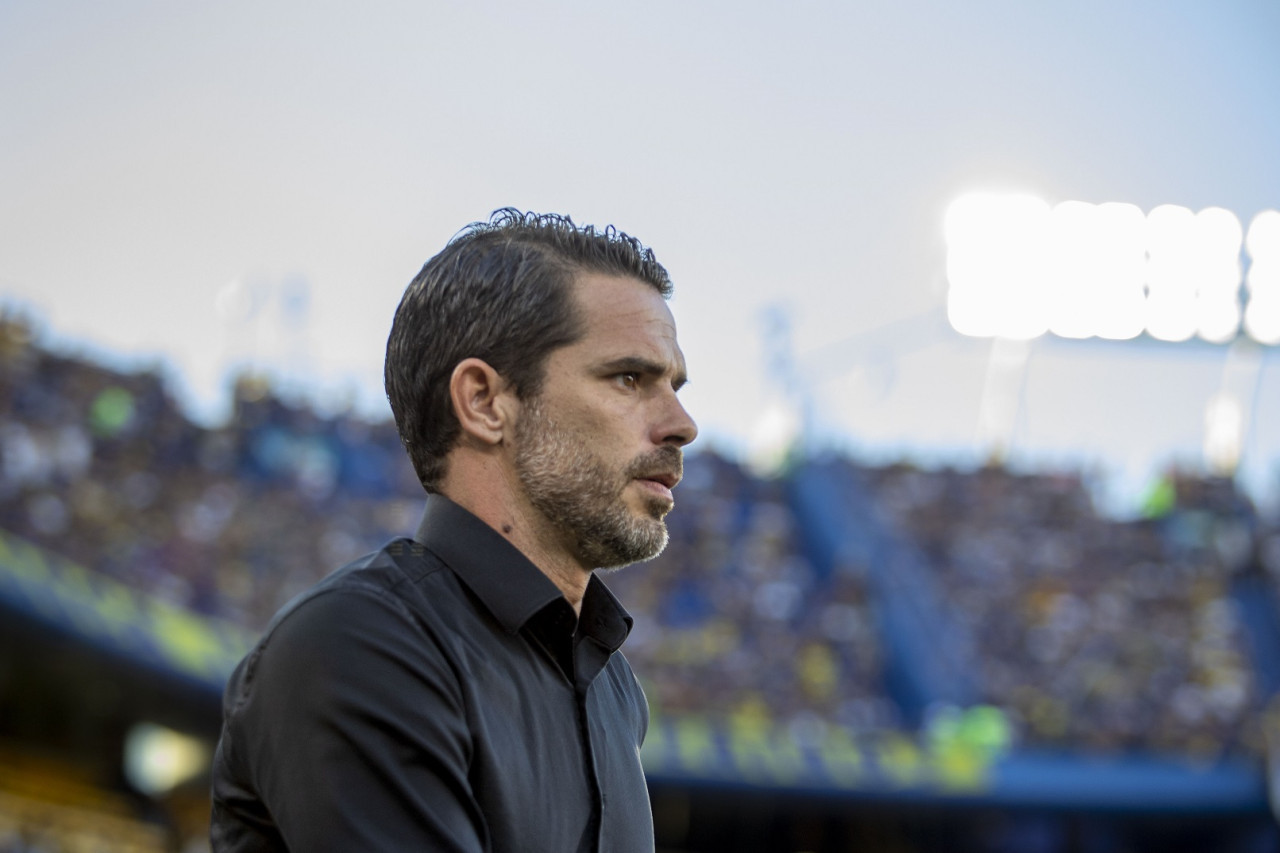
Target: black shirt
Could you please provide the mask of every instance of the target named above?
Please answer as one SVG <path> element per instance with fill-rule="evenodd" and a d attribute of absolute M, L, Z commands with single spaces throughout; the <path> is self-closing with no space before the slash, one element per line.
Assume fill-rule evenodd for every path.
<path fill-rule="evenodd" d="M 224 726 L 213 769 L 212 843 L 214 851 L 610 851 L 653 851 L 652 819 L 639 753 L 648 723 L 648 704 L 627 662 L 618 651 L 632 621 L 603 583 L 592 576 L 578 618 L 553 583 L 512 545 L 476 517 L 441 496 L 431 495 L 416 540 L 400 539 L 333 574 L 285 607 L 230 679 L 224 702 Z"/>

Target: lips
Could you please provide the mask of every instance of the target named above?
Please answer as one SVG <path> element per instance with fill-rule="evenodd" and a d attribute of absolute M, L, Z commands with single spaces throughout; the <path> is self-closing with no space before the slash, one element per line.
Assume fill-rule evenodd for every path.
<path fill-rule="evenodd" d="M 660 448 L 635 460 L 629 471 L 631 478 L 668 501 L 672 500 L 671 491 L 682 479 L 683 463 L 682 453 L 678 448 L 667 445 Z"/>
<path fill-rule="evenodd" d="M 651 498 L 660 502 L 662 506 L 669 508 L 674 502 L 672 490 L 681 478 L 679 473 L 667 471 L 649 472 L 635 478 L 641 489 L 649 494 Z"/>
<path fill-rule="evenodd" d="M 659 472 L 640 475 L 637 479 L 653 481 L 660 484 L 669 490 L 674 488 L 681 481 L 681 474 L 674 472 Z"/>

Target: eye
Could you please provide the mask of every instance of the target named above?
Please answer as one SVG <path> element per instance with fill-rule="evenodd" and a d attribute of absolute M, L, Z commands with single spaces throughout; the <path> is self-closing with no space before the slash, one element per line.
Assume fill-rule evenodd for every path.
<path fill-rule="evenodd" d="M 625 372 L 615 375 L 615 380 L 621 387 L 630 390 L 637 388 L 639 383 L 640 377 L 639 373 L 633 372 Z"/>

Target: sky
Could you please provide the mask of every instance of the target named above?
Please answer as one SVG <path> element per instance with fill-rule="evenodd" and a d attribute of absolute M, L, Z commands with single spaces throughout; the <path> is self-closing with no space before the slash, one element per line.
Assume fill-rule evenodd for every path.
<path fill-rule="evenodd" d="M 194 414 L 210 423 L 226 415 L 226 377 L 249 365 L 273 374 L 290 391 L 383 417 L 382 352 L 398 297 L 419 267 L 462 227 L 503 206 L 568 214 L 580 223 L 613 224 L 652 246 L 677 285 L 672 303 L 692 380 L 682 396 L 709 446 L 747 455 L 783 411 L 806 411 L 812 440 L 876 461 L 905 458 L 932 464 L 974 464 L 998 448 L 1014 465 L 1092 470 L 1117 507 L 1134 501 L 1151 474 L 1167 464 L 1202 465 L 1206 406 L 1226 391 L 1243 404 L 1241 480 L 1264 498 L 1280 483 L 1280 365 L 1273 353 L 1244 347 L 1037 340 L 1025 345 L 962 337 L 947 326 L 943 217 L 951 200 L 971 190 L 1026 191 L 1048 200 L 1225 207 L 1243 220 L 1280 205 L 1280 6 L 1267 2 L 946 2 L 465 3 L 260 0 L 211 3 L 0 2 L 0 304 L 33 317 L 49 342 L 129 364 L 161 364 Z"/>

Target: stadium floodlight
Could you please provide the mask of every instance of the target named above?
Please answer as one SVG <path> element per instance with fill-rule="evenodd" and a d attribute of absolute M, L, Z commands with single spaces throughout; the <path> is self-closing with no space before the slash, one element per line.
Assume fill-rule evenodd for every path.
<path fill-rule="evenodd" d="M 1231 212 L 1219 207 L 1209 207 L 1196 214 L 1197 242 L 1195 259 L 1196 269 L 1198 335 L 1204 340 L 1214 343 L 1225 343 L 1234 338 L 1239 331 L 1241 318 L 1239 295 L 1241 276 L 1240 254 L 1243 234 L 1239 219 Z"/>
<path fill-rule="evenodd" d="M 1109 203 L 1095 205 L 1077 201 L 1066 201 L 1055 206 L 1052 213 L 1049 263 L 1049 330 L 1061 337 L 1084 339 L 1095 336 L 1112 339 L 1136 338 L 1143 330 L 1145 266 L 1144 218 L 1140 209 L 1131 204 Z"/>
<path fill-rule="evenodd" d="M 1220 475 L 1227 475 L 1234 472 L 1239 462 L 1244 426 L 1243 408 L 1238 400 L 1229 393 L 1219 392 L 1209 402 L 1205 411 L 1205 430 L 1203 452 L 1214 472 Z"/>
<path fill-rule="evenodd" d="M 1209 342 L 1223 343 L 1235 337 L 1241 325 L 1239 303 L 1241 227 L 1235 215 L 1221 208 L 1211 207 L 1194 214 L 1187 208 L 1175 205 L 1162 205 L 1153 209 L 1147 216 L 1147 309 L 1147 330 L 1153 337 L 1168 341 L 1184 341 L 1196 335 Z"/>
<path fill-rule="evenodd" d="M 1132 339 L 1143 333 L 1162 341 L 1181 342 L 1196 337 L 1215 344 L 1228 343 L 1245 331 L 1261 343 L 1280 344 L 1280 211 L 1259 213 L 1250 227 L 1248 245 L 1253 259 L 1248 279 L 1250 298 L 1245 311 L 1241 305 L 1243 227 L 1235 214 L 1217 206 L 1195 212 L 1180 205 L 1159 205 L 1145 215 L 1133 204 L 1065 201 L 1050 209 L 1044 201 L 1027 194 L 976 193 L 959 197 L 946 211 L 948 317 L 954 329 L 969 336 L 1031 339 L 1047 331 L 1064 338 Z"/>
<path fill-rule="evenodd" d="M 1245 312 L 1244 325 L 1250 336 L 1259 343 L 1266 345 L 1280 344 L 1280 294 L 1270 293 L 1264 295 L 1258 294 L 1253 295 Z"/>
<path fill-rule="evenodd" d="M 1195 334 L 1197 324 L 1195 314 L 1195 281 L 1191 274 L 1190 254 L 1195 242 L 1195 216 L 1189 208 L 1175 205 L 1160 205 L 1150 211 L 1147 217 L 1147 296 L 1146 329 L 1154 338 L 1174 342 L 1186 341 Z"/>
<path fill-rule="evenodd" d="M 948 246 L 947 272 L 950 285 L 948 296 L 948 317 L 954 329 L 968 336 L 1025 339 L 1035 338 L 1049 329 L 1045 282 L 1050 209 L 1046 202 L 1028 194 L 972 193 L 955 200 L 946 213 L 945 235 Z"/>
<path fill-rule="evenodd" d="M 143 793 L 154 795 L 166 793 L 181 784 L 207 772 L 212 751 L 204 741 L 153 723 L 142 722 L 134 725 L 126 735 L 124 746 L 124 771 L 130 782 Z"/>
<path fill-rule="evenodd" d="M 1268 345 L 1280 344 L 1280 211 L 1266 210 L 1256 215 L 1250 225 L 1246 241 L 1246 247 L 1251 259 L 1247 280 L 1249 299 L 1244 318 L 1245 329 L 1251 337 L 1260 343 Z"/>

